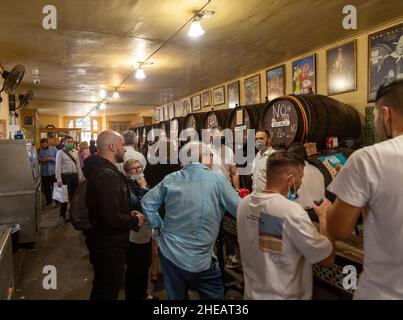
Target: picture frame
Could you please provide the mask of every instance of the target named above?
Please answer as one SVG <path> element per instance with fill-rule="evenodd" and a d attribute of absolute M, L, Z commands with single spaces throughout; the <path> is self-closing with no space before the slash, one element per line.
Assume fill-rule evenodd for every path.
<path fill-rule="evenodd" d="M 160 108 L 155 108 L 155 121 L 157 122 L 161 121 L 159 119 Z"/>
<path fill-rule="evenodd" d="M 260 78 L 260 73 L 255 75 L 248 78 L 244 79 L 245 99 L 245 103 L 246 105 L 257 104 L 261 102 Z"/>
<path fill-rule="evenodd" d="M 209 90 L 202 93 L 202 107 L 205 108 L 211 106 L 211 90 Z"/>
<path fill-rule="evenodd" d="M 7 124 L 6 120 L 2 119 L 0 119 L 0 139 L 6 139 L 7 137 L 7 132 L 6 127 L 7 129 Z"/>
<path fill-rule="evenodd" d="M 190 98 L 186 98 L 181 101 L 182 109 L 182 114 L 184 117 L 191 113 L 191 100 Z"/>
<path fill-rule="evenodd" d="M 306 56 L 300 59 L 296 60 L 292 62 L 292 83 L 293 91 L 292 89 L 293 94 L 311 94 L 316 93 L 316 54 L 311 54 L 313 55 Z"/>
<path fill-rule="evenodd" d="M 328 96 L 354 91 L 356 91 L 357 75 L 356 66 L 357 68 L 357 55 L 356 51 L 357 49 L 356 40 L 354 40 L 336 47 L 326 50 L 327 72 L 327 80 Z"/>
<path fill-rule="evenodd" d="M 227 84 L 228 104 L 229 108 L 235 108 L 235 107 L 240 105 L 240 81 L 238 80 L 231 83 Z"/>
<path fill-rule="evenodd" d="M 221 105 L 225 104 L 225 87 L 223 86 L 221 86 L 214 89 L 213 90 L 213 102 L 214 106 Z"/>
<path fill-rule="evenodd" d="M 173 103 L 169 103 L 168 106 L 168 120 L 172 120 L 175 116 L 174 104 Z"/>
<path fill-rule="evenodd" d="M 193 96 L 192 99 L 192 110 L 195 111 L 201 110 L 201 95 L 199 94 L 200 95 Z"/>
<path fill-rule="evenodd" d="M 403 50 L 403 22 L 394 26 L 390 27 L 369 35 L 368 38 L 368 102 L 371 102 L 375 101 L 376 94 L 381 84 L 395 80 L 403 77 L 403 62 L 398 51 Z"/>
<path fill-rule="evenodd" d="M 270 101 L 279 97 L 285 95 L 286 90 L 285 69 L 285 64 L 282 64 L 282 65 L 266 70 L 266 96 L 269 101 Z"/>
<path fill-rule="evenodd" d="M 182 101 L 178 101 L 174 102 L 174 107 L 175 117 L 182 117 L 183 113 L 181 102 Z"/>
<path fill-rule="evenodd" d="M 164 105 L 163 110 L 164 114 L 163 121 L 169 120 L 169 116 L 168 105 Z"/>

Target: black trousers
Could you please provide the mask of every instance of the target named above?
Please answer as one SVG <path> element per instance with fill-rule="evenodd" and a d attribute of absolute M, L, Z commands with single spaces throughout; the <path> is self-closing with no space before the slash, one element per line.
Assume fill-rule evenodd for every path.
<path fill-rule="evenodd" d="M 123 248 L 93 249 L 89 248 L 90 254 L 90 261 L 93 266 L 94 275 L 93 282 L 93 286 L 90 298 L 92 300 L 117 300 L 119 296 L 119 292 L 123 282 L 124 270 L 126 259 L 127 249 Z"/>
<path fill-rule="evenodd" d="M 45 196 L 46 202 L 46 204 L 48 204 L 52 203 L 52 199 L 53 185 L 55 181 L 56 183 L 55 175 L 50 175 L 52 176 L 41 176 L 42 185 L 42 189 Z"/>
<path fill-rule="evenodd" d="M 69 201 L 70 203 L 79 185 L 79 181 L 78 176 L 77 174 L 73 175 L 68 175 L 62 174 L 62 181 L 64 185 L 67 185 L 68 189 L 68 195 Z M 64 218 L 66 218 L 66 214 L 67 208 L 68 203 L 62 203 L 60 206 L 60 215 Z"/>
<path fill-rule="evenodd" d="M 151 265 L 152 252 L 151 251 L 151 240 L 149 243 L 143 244 L 130 243 L 130 246 L 127 252 L 127 267 L 125 283 L 125 290 L 126 300 L 140 300 L 145 299 L 148 295 L 147 291 L 148 281 L 148 272 Z"/>

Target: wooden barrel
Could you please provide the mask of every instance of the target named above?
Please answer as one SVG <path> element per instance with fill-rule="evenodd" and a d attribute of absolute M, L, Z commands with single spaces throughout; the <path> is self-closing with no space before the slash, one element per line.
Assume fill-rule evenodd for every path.
<path fill-rule="evenodd" d="M 182 131 L 184 127 L 184 123 L 185 119 L 184 117 L 175 117 L 170 120 L 170 129 L 171 133 L 170 134 L 174 137 L 179 137 L 180 132 Z"/>
<path fill-rule="evenodd" d="M 170 120 L 165 121 L 161 122 L 158 124 L 158 128 L 164 131 L 167 138 L 168 137 L 169 139 L 170 133 Z"/>
<path fill-rule="evenodd" d="M 228 126 L 228 120 L 231 114 L 231 109 L 222 109 L 224 110 L 219 110 L 215 111 L 213 110 L 206 113 L 203 120 L 203 129 L 210 129 L 214 127 L 220 127 L 225 130 Z"/>
<path fill-rule="evenodd" d="M 340 141 L 346 138 L 359 139 L 361 131 L 361 122 L 359 114 L 355 109 L 334 99 L 321 95 L 288 95 L 272 100 L 264 109 L 261 119 L 261 127 L 268 130 L 272 137 L 274 145 L 279 146 L 287 146 L 294 142 L 316 142 L 319 150 L 325 148 L 325 138 L 329 136 L 334 136 L 338 137 Z"/>
<path fill-rule="evenodd" d="M 146 125 L 148 126 L 143 126 L 140 130 L 140 140 L 139 138 L 140 144 L 140 148 L 142 148 L 146 145 L 147 141 L 147 135 L 149 131 L 152 127 L 152 125 Z"/>
<path fill-rule="evenodd" d="M 201 137 L 201 132 L 203 124 L 204 117 L 206 114 L 206 112 L 202 112 L 204 113 L 193 113 L 189 114 L 184 118 L 184 122 L 183 129 L 185 129 L 192 128 L 196 130 L 199 135 L 200 139 Z"/>
<path fill-rule="evenodd" d="M 257 130 L 260 125 L 260 119 L 263 109 L 264 111 L 265 104 L 258 104 L 254 105 L 242 106 L 235 107 L 237 108 L 232 109 L 230 116 L 228 120 L 228 127 L 232 130 L 235 142 L 235 137 L 241 130 L 243 137 L 243 143 L 246 143 L 247 135 L 246 136 L 247 131 L 245 130 L 253 129 Z"/>

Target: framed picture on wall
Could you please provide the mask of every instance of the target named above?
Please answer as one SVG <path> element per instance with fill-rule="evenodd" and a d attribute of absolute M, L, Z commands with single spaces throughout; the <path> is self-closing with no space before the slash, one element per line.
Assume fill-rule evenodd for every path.
<path fill-rule="evenodd" d="M 169 120 L 170 120 L 175 117 L 175 114 L 174 105 L 175 104 L 171 103 L 169 104 L 168 105 L 168 114 Z"/>
<path fill-rule="evenodd" d="M 327 68 L 328 90 L 328 95 L 333 95 L 356 90 L 356 42 L 355 40 L 348 43 L 330 49 L 326 51 L 327 61 Z"/>
<path fill-rule="evenodd" d="M 293 94 L 301 94 L 316 93 L 316 61 L 315 54 L 308 56 L 303 58 L 292 62 L 292 74 Z"/>
<path fill-rule="evenodd" d="M 283 65 L 270 69 L 266 71 L 266 95 L 269 101 L 270 101 L 281 96 L 285 95 L 285 66 L 283 63 Z"/>
<path fill-rule="evenodd" d="M 197 96 L 192 97 L 192 109 L 193 111 L 197 111 L 201 109 L 201 96 L 199 95 L 195 95 Z"/>
<path fill-rule="evenodd" d="M 229 108 L 235 108 L 235 107 L 240 105 L 240 82 L 238 79 L 237 81 L 230 83 L 227 86 L 228 98 L 228 102 Z"/>
<path fill-rule="evenodd" d="M 182 107 L 183 116 L 185 116 L 190 113 L 191 113 L 191 102 L 190 98 L 186 98 L 181 101 Z"/>
<path fill-rule="evenodd" d="M 181 117 L 183 113 L 182 110 L 182 106 L 180 101 L 176 101 L 175 103 L 174 101 L 174 107 L 175 117 Z"/>
<path fill-rule="evenodd" d="M 163 109 L 164 111 L 164 116 L 163 121 L 169 120 L 169 116 L 168 105 L 165 105 Z"/>
<path fill-rule="evenodd" d="M 6 125 L 6 120 L 0 119 L 0 139 L 5 139 L 7 138 Z"/>
<path fill-rule="evenodd" d="M 225 87 L 223 86 L 221 86 L 214 89 L 213 92 L 214 105 L 220 105 L 225 104 Z"/>
<path fill-rule="evenodd" d="M 375 100 L 377 91 L 382 83 L 386 83 L 394 80 L 403 78 L 403 23 L 386 29 L 368 36 L 368 74 L 368 101 L 371 102 Z"/>
<path fill-rule="evenodd" d="M 211 105 L 211 91 L 209 90 L 202 93 L 202 106 L 203 108 L 207 107 Z"/>
<path fill-rule="evenodd" d="M 260 103 L 260 74 L 251 77 L 244 80 L 245 96 L 245 104 L 247 105 L 256 104 Z"/>

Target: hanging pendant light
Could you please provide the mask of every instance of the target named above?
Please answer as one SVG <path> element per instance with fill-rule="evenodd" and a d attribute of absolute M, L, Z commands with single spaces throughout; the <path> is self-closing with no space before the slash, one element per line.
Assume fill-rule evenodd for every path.
<path fill-rule="evenodd" d="M 136 70 L 135 74 L 135 78 L 139 79 L 143 79 L 146 78 L 144 71 L 145 70 L 143 70 L 141 65 L 139 65 L 139 66 Z"/>
<path fill-rule="evenodd" d="M 100 110 L 105 110 L 106 108 L 106 104 L 103 102 L 102 102 L 99 107 Z"/>
<path fill-rule="evenodd" d="M 202 27 L 199 20 L 201 19 L 197 17 L 191 22 L 191 23 L 188 35 L 189 36 L 194 38 L 202 36 L 205 32 Z"/>
<path fill-rule="evenodd" d="M 115 90 L 112 96 L 113 99 L 117 99 L 120 98 L 120 95 L 116 87 Z"/>

